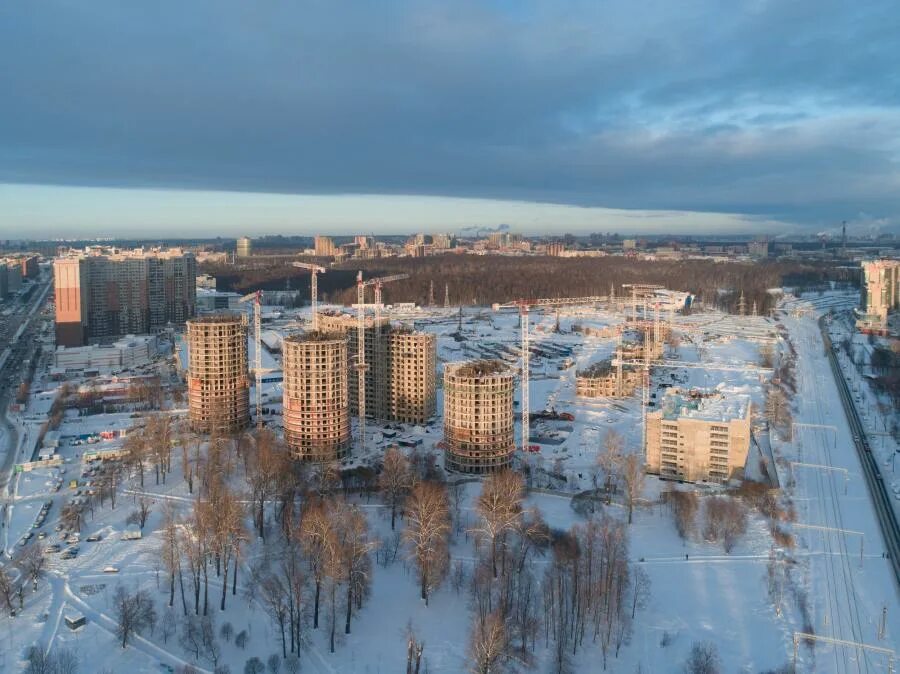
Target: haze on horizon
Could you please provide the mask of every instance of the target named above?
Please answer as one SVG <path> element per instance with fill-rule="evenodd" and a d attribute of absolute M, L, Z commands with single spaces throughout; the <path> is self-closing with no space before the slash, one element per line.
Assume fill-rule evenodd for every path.
<path fill-rule="evenodd" d="M 898 230 L 900 218 L 900 12 L 892 0 L 728 3 L 710 0 L 686 4 L 659 0 L 638 8 L 624 0 L 593 2 L 487 1 L 358 3 L 338 11 L 330 3 L 300 2 L 269 4 L 221 0 L 145 3 L 44 1 L 0 6 L 0 56 L 8 66 L 0 71 L 0 237 L 129 236 L 149 228 L 159 236 L 287 233 L 436 231 L 505 223 L 520 232 L 767 233 L 834 231 L 847 219 L 851 233 Z"/>

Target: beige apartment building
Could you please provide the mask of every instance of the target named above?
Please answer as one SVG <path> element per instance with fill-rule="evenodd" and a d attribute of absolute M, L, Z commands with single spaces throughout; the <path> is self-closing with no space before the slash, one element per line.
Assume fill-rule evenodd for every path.
<path fill-rule="evenodd" d="M 640 373 L 629 366 L 622 366 L 621 381 L 616 366 L 609 360 L 605 360 L 576 373 L 576 393 L 577 397 L 594 398 L 622 398 L 631 396 L 640 382 Z"/>
<path fill-rule="evenodd" d="M 485 473 L 497 471 L 510 466 L 515 447 L 514 432 L 514 375 L 502 361 L 496 360 L 447 363 L 444 369 L 444 439 L 446 446 L 445 465 L 447 469 L 465 473 Z"/>
<path fill-rule="evenodd" d="M 321 257 L 333 257 L 338 255 L 338 249 L 330 237 L 318 235 L 314 237 L 314 245 L 315 255 Z"/>
<path fill-rule="evenodd" d="M 224 313 L 187 320 L 188 363 L 188 390 L 189 412 L 192 427 L 197 431 L 211 433 L 233 433 L 246 427 L 250 422 L 249 405 L 248 349 L 246 315 Z"/>
<path fill-rule="evenodd" d="M 414 331 L 409 329 L 399 328 L 391 331 L 387 336 L 388 385 L 386 393 L 387 401 L 387 419 L 414 424 L 424 424 L 436 414 L 436 379 L 437 341 L 435 334 Z"/>
<path fill-rule="evenodd" d="M 647 414 L 646 445 L 647 472 L 664 477 L 692 482 L 704 481 L 721 482 L 742 477 L 750 443 L 751 404 L 749 396 L 712 391 L 685 390 L 669 388 L 658 410 Z"/>
<path fill-rule="evenodd" d="M 252 241 L 249 237 L 244 236 L 237 239 L 236 246 L 236 253 L 237 257 L 251 257 L 253 248 Z"/>
<path fill-rule="evenodd" d="M 283 419 L 285 440 L 293 456 L 300 459 L 315 461 L 332 461 L 342 459 L 350 450 L 351 434 L 348 377 L 348 340 L 346 335 L 319 331 L 286 338 L 282 343 L 283 359 Z"/>
<path fill-rule="evenodd" d="M 68 253 L 54 260 L 56 315 L 56 344 L 62 346 L 82 346 L 131 334 L 145 334 L 158 332 L 171 325 L 182 325 L 196 314 L 196 261 L 193 255 L 179 249 L 123 251 L 97 247 Z"/>
<path fill-rule="evenodd" d="M 364 339 L 366 417 L 409 423 L 425 423 L 436 414 L 436 335 L 401 328 L 393 329 L 387 318 L 377 320 L 368 316 L 365 320 Z M 354 315 L 324 312 L 319 314 L 319 327 L 325 331 L 348 335 L 348 358 L 350 411 L 354 415 L 358 414 L 358 395 L 359 377 L 356 368 L 358 348 L 358 322 Z"/>
<path fill-rule="evenodd" d="M 900 310 L 900 260 L 885 260 L 862 262 L 862 270 L 861 299 L 859 312 L 861 315 L 858 324 L 861 330 L 882 331 L 886 329 L 889 315 Z"/>

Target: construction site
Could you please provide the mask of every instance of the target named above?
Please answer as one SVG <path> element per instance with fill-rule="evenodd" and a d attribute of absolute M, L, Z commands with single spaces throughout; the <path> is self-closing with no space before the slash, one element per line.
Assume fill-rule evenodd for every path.
<path fill-rule="evenodd" d="M 385 287 L 407 275 L 365 279 L 357 277 L 357 302 L 350 306 L 320 305 L 315 294 L 308 309 L 262 308 L 257 292 L 243 298 L 249 311 L 243 329 L 253 323 L 249 344 L 256 422 L 280 431 L 295 457 L 317 462 L 338 460 L 345 466 L 376 463 L 386 448 L 395 445 L 435 452 L 447 471 L 485 473 L 518 461 L 529 464 L 533 476 L 550 484 L 587 484 L 604 438 L 613 430 L 629 445 L 643 448 L 648 472 L 684 481 L 722 481 L 743 475 L 744 463 L 758 463 L 761 449 L 746 445 L 754 427 L 761 432 L 766 421 L 751 410 L 764 410 L 764 384 L 772 372 L 761 367 L 762 353 L 779 340 L 773 319 L 757 316 L 730 316 L 706 310 L 688 294 L 650 285 L 623 285 L 604 296 L 541 298 L 485 307 L 393 305 L 384 301 Z M 742 437 L 730 439 L 726 471 L 716 464 L 722 449 L 708 444 L 696 457 L 682 456 L 676 469 L 662 463 L 660 425 L 655 416 L 670 387 L 680 387 L 688 398 L 695 392 L 715 390 L 718 397 L 747 399 Z M 315 276 L 325 271 L 316 265 L 297 263 Z"/>

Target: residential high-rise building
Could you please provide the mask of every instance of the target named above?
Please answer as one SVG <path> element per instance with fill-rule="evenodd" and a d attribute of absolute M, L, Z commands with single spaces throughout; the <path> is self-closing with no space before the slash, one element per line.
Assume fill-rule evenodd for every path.
<path fill-rule="evenodd" d="M 751 405 L 749 396 L 742 394 L 732 394 L 715 391 L 687 391 L 671 387 L 666 393 L 658 410 L 647 414 L 646 449 L 647 471 L 665 477 L 692 482 L 701 481 L 723 482 L 742 477 L 750 442 Z"/>
<path fill-rule="evenodd" d="M 193 255 L 177 249 L 120 251 L 112 249 L 89 249 L 69 253 L 54 260 L 56 312 L 56 342 L 62 346 L 79 346 L 131 334 L 143 334 L 159 332 L 170 325 L 181 325 L 195 314 L 196 292 L 196 262 Z"/>
<path fill-rule="evenodd" d="M 333 257 L 338 254 L 338 250 L 333 241 L 330 237 L 317 235 L 314 239 L 314 243 L 315 255 L 321 257 Z"/>
<path fill-rule="evenodd" d="M 379 319 L 377 323 L 373 317 L 366 317 L 364 332 L 364 359 L 367 366 L 364 376 L 366 407 L 366 416 L 378 419 L 387 419 L 386 383 L 389 370 L 385 354 L 386 350 L 384 334 L 389 329 L 389 321 L 385 318 Z M 319 329 L 325 332 L 340 333 L 349 337 L 348 346 L 349 392 L 351 413 L 358 416 L 358 373 L 355 367 L 358 361 L 358 328 L 357 317 L 349 314 L 320 312 L 318 316 Z"/>
<path fill-rule="evenodd" d="M 317 461 L 332 461 L 342 459 L 349 451 L 351 438 L 348 378 L 348 338 L 344 334 L 323 332 L 311 332 L 303 335 L 289 337 L 282 341 L 284 379 L 283 386 L 283 419 L 285 439 L 294 458 Z"/>
<path fill-rule="evenodd" d="M 510 466 L 515 447 L 514 440 L 514 378 L 512 372 L 500 360 L 447 363 L 444 370 L 444 440 L 447 445 L 445 465 L 448 469 L 466 473 L 483 473 L 496 471 Z"/>
<path fill-rule="evenodd" d="M 859 323 L 860 328 L 875 331 L 881 331 L 886 329 L 889 315 L 900 310 L 900 260 L 891 260 L 886 259 L 862 262 L 862 275 L 860 311 L 861 315 Z"/>
<path fill-rule="evenodd" d="M 249 237 L 240 237 L 236 243 L 236 253 L 237 257 L 251 257 L 253 248 L 252 241 Z"/>
<path fill-rule="evenodd" d="M 249 402 L 248 348 L 246 314 L 223 313 L 187 320 L 188 364 L 188 388 L 189 414 L 192 427 L 197 431 L 211 433 L 233 433 L 246 427 L 250 423 Z"/>
<path fill-rule="evenodd" d="M 387 394 L 387 419 L 414 424 L 424 424 L 436 414 L 436 335 L 432 333 L 418 332 L 410 329 L 400 328 L 387 333 L 387 351 L 388 371 Z"/>
<path fill-rule="evenodd" d="M 9 291 L 8 269 L 6 265 L 0 263 L 0 302 L 4 302 Z"/>
<path fill-rule="evenodd" d="M 17 292 L 21 289 L 23 280 L 22 265 L 19 260 L 6 260 L 4 263 L 7 268 L 7 293 L 12 294 Z"/>
<path fill-rule="evenodd" d="M 387 318 L 381 318 L 377 323 L 373 317 L 366 317 L 364 339 L 366 417 L 410 423 L 424 423 L 436 413 L 436 335 L 401 328 L 392 329 Z M 348 359 L 350 407 L 352 415 L 358 414 L 358 373 L 356 369 L 358 346 L 358 325 L 356 317 L 346 314 L 321 313 L 318 318 L 320 328 L 328 332 L 337 332 L 348 336 Z"/>

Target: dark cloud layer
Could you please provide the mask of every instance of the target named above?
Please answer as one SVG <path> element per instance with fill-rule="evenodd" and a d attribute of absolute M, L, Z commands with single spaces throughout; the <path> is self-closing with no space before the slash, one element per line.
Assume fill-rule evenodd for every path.
<path fill-rule="evenodd" d="M 521 2 L 279 2 L 232 0 L 125 2 L 118 0 L 43 0 L 0 5 L 0 181 L 81 185 L 178 187 L 324 193 L 350 192 L 488 197 L 602 206 L 742 212 L 819 226 L 864 216 L 892 226 L 900 222 L 900 13 L 896 0 L 647 1 Z"/>

